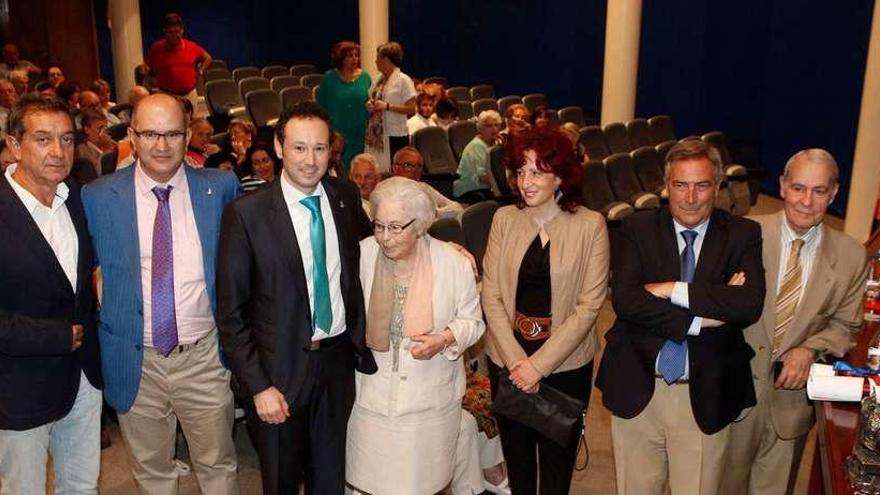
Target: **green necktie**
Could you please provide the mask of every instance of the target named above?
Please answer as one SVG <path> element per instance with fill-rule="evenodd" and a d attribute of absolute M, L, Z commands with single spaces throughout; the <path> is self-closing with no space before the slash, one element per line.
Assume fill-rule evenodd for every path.
<path fill-rule="evenodd" d="M 326 334 L 330 333 L 332 321 L 332 311 L 330 298 L 329 283 L 326 262 L 326 248 L 324 223 L 321 213 L 320 196 L 309 196 L 300 201 L 310 212 L 310 239 L 313 262 L 313 296 L 314 301 L 313 322 L 313 331 L 316 329 Z"/>

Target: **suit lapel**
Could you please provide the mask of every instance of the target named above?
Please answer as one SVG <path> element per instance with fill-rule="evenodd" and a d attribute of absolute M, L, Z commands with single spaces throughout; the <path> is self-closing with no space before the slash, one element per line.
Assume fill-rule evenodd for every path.
<path fill-rule="evenodd" d="M 89 234 L 85 223 L 84 212 L 81 205 L 78 187 L 75 192 L 72 185 L 67 204 L 70 216 L 77 234 L 78 244 L 77 277 L 77 283 L 76 294 L 78 298 L 83 288 L 86 283 L 91 284 L 92 266 L 91 244 L 89 241 Z"/>
<path fill-rule="evenodd" d="M 290 214 L 281 189 L 280 179 L 269 185 L 272 189 L 271 200 L 267 218 L 270 226 L 270 231 L 276 235 L 277 247 L 286 264 L 295 289 L 295 296 L 302 297 L 303 305 L 309 310 L 305 313 L 310 325 L 307 330 L 311 336 L 311 318 L 312 312 L 309 302 L 307 283 L 304 270 L 312 268 L 304 265 Z"/>
<path fill-rule="evenodd" d="M 352 235 L 352 228 L 344 223 L 344 219 L 348 217 L 346 209 L 353 207 L 350 205 L 346 205 L 336 186 L 327 179 L 322 182 L 332 213 L 338 241 L 338 248 L 340 255 L 340 263 L 341 265 L 340 278 L 341 291 L 343 296 L 349 293 L 350 286 L 349 279 L 349 273 L 352 268 L 350 265 L 350 257 L 346 255 L 346 251 L 343 246 L 349 246 L 349 236 Z"/>
<path fill-rule="evenodd" d="M 113 226 L 113 230 L 119 238 L 117 245 L 122 252 L 117 259 L 126 260 L 129 265 L 126 270 L 129 275 L 138 295 L 138 307 L 142 306 L 141 266 L 137 216 L 135 179 L 134 175 L 135 167 L 140 166 L 136 163 L 117 173 L 123 175 L 122 180 L 113 181 L 112 188 L 116 198 L 112 203 L 107 205 Z"/>
<path fill-rule="evenodd" d="M 215 243 L 217 237 L 214 233 L 218 230 L 215 221 L 216 217 L 211 214 L 210 202 L 215 194 L 220 194 L 212 189 L 210 182 L 205 180 L 191 167 L 183 165 L 185 171 L 191 204 L 202 251 L 203 267 L 205 278 L 208 283 L 209 290 L 214 286 L 210 281 L 214 281 L 215 260 L 209 247 Z"/>
<path fill-rule="evenodd" d="M 3 215 L 0 220 L 8 224 L 11 232 L 15 232 L 20 242 L 28 247 L 32 254 L 43 261 L 42 265 L 50 268 L 50 275 L 54 280 L 48 281 L 52 285 L 69 289 L 73 293 L 70 282 L 50 245 L 18 196 L 6 179 L 5 174 L 0 173 L 0 203 L 5 211 L 13 214 Z M 79 242 L 83 242 L 81 233 L 77 231 Z"/>
<path fill-rule="evenodd" d="M 769 343 L 773 343 L 775 336 L 776 317 L 775 304 L 778 288 L 781 236 L 781 223 L 784 219 L 784 213 L 780 212 L 768 222 L 762 223 L 763 229 L 763 260 L 765 268 L 766 278 L 765 314 L 764 329 Z"/>
<path fill-rule="evenodd" d="M 727 222 L 727 218 L 717 210 L 713 210 L 700 251 L 699 257 L 697 261 L 696 270 L 694 275 L 695 281 L 713 282 L 715 271 L 713 268 L 717 266 L 727 243 L 729 233 Z"/>
<path fill-rule="evenodd" d="M 661 261 L 660 266 L 663 271 L 660 275 L 659 280 L 666 280 L 679 281 L 681 278 L 681 255 L 679 251 L 674 227 L 673 218 L 668 208 L 664 208 L 657 217 L 659 224 L 657 229 L 659 233 L 659 244 L 657 248 Z"/>

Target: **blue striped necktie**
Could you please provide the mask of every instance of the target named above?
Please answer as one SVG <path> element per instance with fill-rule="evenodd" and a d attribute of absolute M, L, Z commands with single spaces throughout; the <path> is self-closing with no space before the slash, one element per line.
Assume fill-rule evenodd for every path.
<path fill-rule="evenodd" d="M 657 366 L 659 372 L 667 384 L 671 384 L 681 378 L 685 372 L 685 362 L 687 358 L 687 337 L 680 343 L 667 339 L 660 351 Z M 695 269 L 695 254 L 693 246 L 698 233 L 692 230 L 683 230 L 681 234 L 685 242 L 685 247 L 681 254 L 680 265 L 680 276 L 682 282 L 689 283 L 693 281 Z"/>

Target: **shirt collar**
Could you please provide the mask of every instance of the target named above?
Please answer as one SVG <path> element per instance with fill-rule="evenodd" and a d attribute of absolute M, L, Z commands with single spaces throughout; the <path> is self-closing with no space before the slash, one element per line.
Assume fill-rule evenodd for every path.
<path fill-rule="evenodd" d="M 17 162 L 9 165 L 5 172 L 5 177 L 24 205 L 29 213 L 33 214 L 37 207 L 45 207 L 35 196 L 16 181 L 12 176 L 17 168 Z M 69 195 L 69 188 L 66 183 L 60 182 L 56 187 L 55 193 L 51 210 L 55 210 L 65 203 Z"/>
<path fill-rule="evenodd" d="M 783 211 L 781 214 L 781 240 L 784 246 L 789 246 L 794 239 L 802 238 L 805 247 L 812 247 L 821 238 L 822 224 L 820 223 L 811 227 L 804 235 L 798 236 L 792 229 L 786 219 Z"/>
<path fill-rule="evenodd" d="M 307 195 L 292 185 L 286 173 L 282 171 L 281 176 L 281 185 L 282 193 L 286 203 L 290 205 L 295 203 L 301 205 L 300 201 L 306 197 L 311 196 L 324 196 L 325 194 L 322 182 L 318 183 L 315 189 L 312 193 Z"/>
<path fill-rule="evenodd" d="M 708 227 L 711 217 L 710 217 L 695 227 L 691 228 L 686 227 L 681 224 L 673 218 L 674 227 L 677 238 L 683 231 L 687 230 L 691 230 L 696 231 L 699 237 L 704 237 Z"/>
<path fill-rule="evenodd" d="M 160 183 L 152 179 L 143 171 L 141 162 L 138 160 L 135 164 L 135 185 L 137 193 L 143 196 L 155 197 L 152 191 L 155 186 L 162 187 L 171 186 L 175 189 L 188 194 L 188 190 L 185 172 L 185 164 L 182 164 L 177 171 L 167 183 Z"/>

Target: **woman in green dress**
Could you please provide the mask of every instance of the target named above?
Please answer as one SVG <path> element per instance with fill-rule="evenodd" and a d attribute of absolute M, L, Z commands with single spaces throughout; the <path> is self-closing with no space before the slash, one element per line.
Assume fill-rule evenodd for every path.
<path fill-rule="evenodd" d="M 317 102 L 330 114 L 333 127 L 344 136 L 346 144 L 342 157 L 342 165 L 347 176 L 351 158 L 364 151 L 364 140 L 368 115 L 365 105 L 372 79 L 360 68 L 360 46 L 352 41 L 345 40 L 335 44 L 331 52 L 331 64 L 333 68 L 326 72 L 319 88 Z"/>

